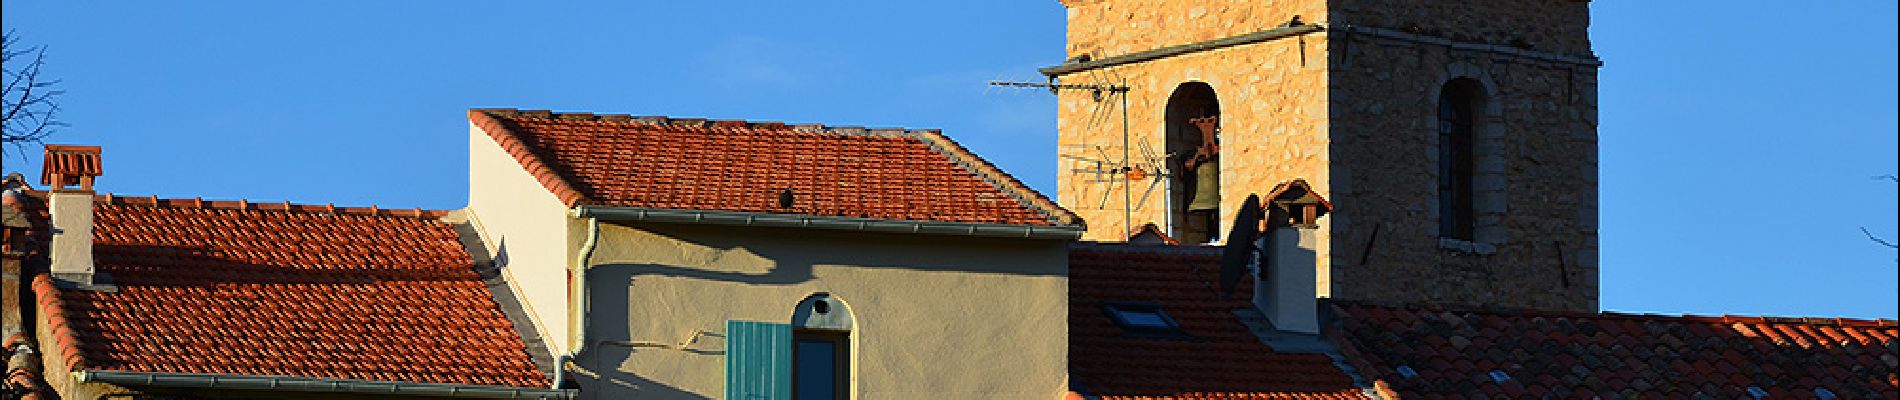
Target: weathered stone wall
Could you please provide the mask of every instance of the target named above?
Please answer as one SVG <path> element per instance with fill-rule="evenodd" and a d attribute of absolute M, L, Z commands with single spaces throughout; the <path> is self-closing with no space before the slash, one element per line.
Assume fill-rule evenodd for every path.
<path fill-rule="evenodd" d="M 1264 1 L 1254 0 L 1217 0 L 1178 2 L 1167 2 L 1136 0 L 1069 0 L 1064 2 L 1068 9 L 1068 38 L 1067 55 L 1071 57 L 1087 54 L 1097 59 L 1164 47 L 1204 41 L 1259 31 L 1282 25 L 1296 15 L 1309 22 L 1322 19 L 1326 5 L 1326 0 Z"/>
<path fill-rule="evenodd" d="M 1174 90 L 1185 82 L 1207 82 L 1216 92 L 1222 116 L 1222 233 L 1246 194 L 1265 192 L 1280 182 L 1303 178 L 1337 207 L 1330 217 L 1321 219 L 1318 290 L 1322 297 L 1396 303 L 1419 302 L 1462 303 L 1542 309 L 1595 310 L 1597 304 L 1596 177 L 1596 72 L 1587 37 L 1588 11 L 1586 2 L 1483 0 L 1444 2 L 1389 0 L 1159 2 L 1123 0 L 1065 1 L 1069 8 L 1069 56 L 1087 55 L 1096 59 L 1250 33 L 1278 26 L 1294 16 L 1328 27 L 1324 32 L 1180 55 L 1062 76 L 1062 83 L 1102 83 L 1128 85 L 1125 111 L 1120 97 L 1068 90 L 1059 95 L 1059 202 L 1089 222 L 1088 240 L 1118 241 L 1144 222 L 1167 226 L 1167 186 L 1135 181 L 1132 218 L 1124 224 L 1122 188 L 1116 176 L 1080 172 L 1099 168 L 1088 160 L 1121 161 L 1124 110 L 1128 122 L 1131 154 L 1139 168 L 1149 155 L 1164 156 L 1166 104 Z M 1490 101 L 1478 132 L 1479 233 L 1475 241 L 1442 241 L 1437 233 L 1437 100 L 1442 84 L 1459 76 L 1486 83 Z M 1377 28 L 1382 34 L 1350 28 Z"/>
<path fill-rule="evenodd" d="M 1444 37 L 1416 40 L 1334 32 L 1330 55 L 1332 184 L 1328 193 L 1338 210 L 1332 217 L 1333 297 L 1388 302 L 1429 302 L 1590 311 L 1597 309 L 1596 67 L 1522 54 L 1443 44 Z M 1394 1 L 1345 1 L 1334 16 L 1366 10 L 1366 16 L 1351 15 L 1355 21 L 1418 21 L 1439 21 L 1434 29 L 1467 28 L 1459 37 L 1497 31 L 1520 33 L 1537 47 L 1579 46 L 1568 57 L 1588 57 L 1587 4 L 1567 1 L 1518 2 L 1508 1 L 1434 2 Z M 1484 84 L 1488 93 L 1476 135 L 1478 226 L 1495 226 L 1470 242 L 1442 240 L 1438 231 L 1437 104 L 1442 86 L 1453 78 L 1469 78 Z M 1460 14 L 1471 7 L 1488 11 Z"/>
<path fill-rule="evenodd" d="M 1132 159 L 1146 161 L 1144 155 L 1165 156 L 1166 111 L 1171 94 L 1185 82 L 1203 82 L 1213 87 L 1221 110 L 1222 149 L 1220 159 L 1223 201 L 1220 232 L 1225 232 L 1240 202 L 1250 193 L 1265 193 L 1277 183 L 1303 178 L 1321 191 L 1328 184 L 1326 40 L 1324 34 L 1255 43 L 1062 76 L 1064 83 L 1110 83 L 1130 86 L 1126 101 Z M 1068 156 L 1059 160 L 1058 201 L 1088 221 L 1086 240 L 1122 241 L 1133 228 L 1149 223 L 1167 227 L 1167 185 L 1136 180 L 1131 201 L 1135 203 L 1132 222 L 1124 225 L 1122 187 L 1118 182 L 1100 182 L 1095 174 L 1074 171 L 1094 168 L 1081 158 L 1120 162 L 1122 153 L 1122 99 L 1116 96 L 1097 97 L 1085 91 L 1070 91 L 1059 94 L 1059 151 Z M 1321 2 L 1244 3 L 1237 1 L 1186 4 L 1171 7 L 1136 1 L 1101 1 L 1070 9 L 1070 36 L 1083 38 L 1070 49 L 1082 52 L 1110 49 L 1092 56 L 1103 57 L 1248 33 L 1279 25 L 1294 15 L 1317 16 Z M 1320 291 L 1326 293 L 1326 236 L 1322 227 Z M 1104 23 L 1116 25 L 1113 29 L 1096 27 Z"/>
<path fill-rule="evenodd" d="M 1406 31 L 1471 43 L 1510 45 L 1536 50 L 1576 56 L 1588 56 L 1591 50 L 1587 32 L 1589 21 L 1588 0 L 1331 0 L 1328 23 L 1335 26 L 1345 24 L 1376 27 Z"/>

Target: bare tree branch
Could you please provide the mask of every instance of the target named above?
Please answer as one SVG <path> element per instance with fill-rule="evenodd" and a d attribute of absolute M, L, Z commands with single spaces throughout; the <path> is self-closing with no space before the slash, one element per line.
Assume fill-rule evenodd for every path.
<path fill-rule="evenodd" d="M 17 150 L 27 144 L 38 143 L 65 125 L 57 117 L 60 108 L 55 99 L 65 92 L 56 88 L 61 81 L 44 77 L 41 72 L 46 60 L 45 46 L 34 46 L 22 47 L 19 36 L 13 31 L 8 31 L 0 41 L 0 64 L 4 64 L 4 92 L 0 92 L 0 144 L 15 145 Z"/>
<path fill-rule="evenodd" d="M 1861 225 L 1860 229 L 1869 240 L 1889 248 L 1900 249 L 1895 243 L 1881 238 L 1873 234 L 1865 227 Z M 1893 174 L 1872 176 L 1871 179 L 1880 180 L 1888 180 L 1896 183 L 1900 183 L 1900 177 Z"/>
<path fill-rule="evenodd" d="M 1860 227 L 1860 230 L 1866 235 L 1868 239 L 1886 247 L 1900 249 L 1900 245 L 1896 245 L 1895 243 L 1885 240 L 1874 235 L 1864 227 Z"/>

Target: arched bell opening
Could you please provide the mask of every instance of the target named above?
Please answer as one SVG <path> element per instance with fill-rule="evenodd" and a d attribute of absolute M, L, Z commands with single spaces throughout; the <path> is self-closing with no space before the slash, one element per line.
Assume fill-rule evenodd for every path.
<path fill-rule="evenodd" d="M 1165 112 L 1166 148 L 1171 175 L 1168 216 L 1171 235 L 1182 243 L 1199 244 L 1217 240 L 1220 230 L 1219 214 L 1220 204 L 1220 169 L 1218 140 L 1220 107 L 1215 91 L 1209 84 L 1202 82 L 1187 82 L 1178 86 L 1169 98 Z"/>

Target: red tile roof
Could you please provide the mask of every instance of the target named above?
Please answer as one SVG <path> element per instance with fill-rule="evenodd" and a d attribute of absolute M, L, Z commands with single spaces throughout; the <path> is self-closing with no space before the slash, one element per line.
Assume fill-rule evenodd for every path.
<path fill-rule="evenodd" d="M 903 220 L 1030 225 L 1080 225 L 1077 217 L 935 131 L 846 128 L 737 121 L 718 121 L 487 109 L 469 111 L 469 119 L 518 160 L 543 185 L 569 206 L 584 205 L 798 214 Z M 788 188 L 793 196 L 789 207 L 780 207 L 780 196 Z"/>
<path fill-rule="evenodd" d="M 1131 232 L 1126 243 L 1137 244 L 1162 245 L 1180 245 L 1181 243 L 1164 232 L 1155 223 L 1147 223 Z"/>
<path fill-rule="evenodd" d="M 1693 398 L 1699 394 L 1720 398 L 1749 398 L 1751 386 L 1772 398 L 1816 398 L 1823 391 L 1844 398 L 1900 398 L 1896 336 L 1900 330 L 1893 321 L 1743 317 L 1665 316 L 1620 314 L 1491 312 L 1340 304 L 1339 312 L 1346 315 L 1333 337 L 1359 372 L 1406 399 L 1469 398 L 1479 394 L 1492 398 L 1520 398 L 1550 395 L 1560 398 Z"/>
<path fill-rule="evenodd" d="M 121 288 L 117 292 L 62 290 L 44 273 L 34 279 L 34 291 L 55 335 L 55 344 L 73 356 L 63 360 L 46 360 L 50 369 L 260 375 L 547 388 L 549 380 L 536 369 L 524 344 L 485 287 L 451 225 L 437 221 L 443 211 L 346 208 L 329 206 L 100 196 L 95 204 L 95 264 Z"/>
<path fill-rule="evenodd" d="M 1070 253 L 1070 372 L 1077 391 L 1107 399 L 1356 399 L 1364 398 L 1348 377 L 1324 354 L 1278 354 L 1244 326 L 1233 310 L 1251 308 L 1251 283 L 1244 282 L 1232 297 L 1223 299 L 1216 290 L 1221 255 L 1216 248 L 1095 244 L 1077 244 Z M 1128 334 L 1103 311 L 1103 303 L 1117 301 L 1154 303 L 1181 325 L 1183 332 L 1197 339 L 1188 340 L 1142 337 Z"/>
<path fill-rule="evenodd" d="M 0 358 L 5 358 L 5 371 L 4 378 L 0 378 L 0 396 L 8 399 L 29 400 L 45 399 L 50 397 L 51 392 L 40 375 L 40 363 L 27 332 L 18 332 L 5 339 L 4 345 L 0 345 Z"/>

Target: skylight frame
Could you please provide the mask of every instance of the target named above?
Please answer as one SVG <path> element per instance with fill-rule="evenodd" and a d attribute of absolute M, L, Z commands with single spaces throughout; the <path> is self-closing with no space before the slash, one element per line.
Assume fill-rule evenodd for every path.
<path fill-rule="evenodd" d="M 1111 301 L 1102 303 L 1103 312 L 1118 326 L 1131 335 L 1147 337 L 1176 338 L 1190 338 L 1177 321 L 1167 314 L 1158 304 L 1143 302 L 1121 301 Z M 1158 325 L 1139 322 L 1131 319 L 1127 314 L 1146 314 L 1154 316 L 1162 324 Z"/>

